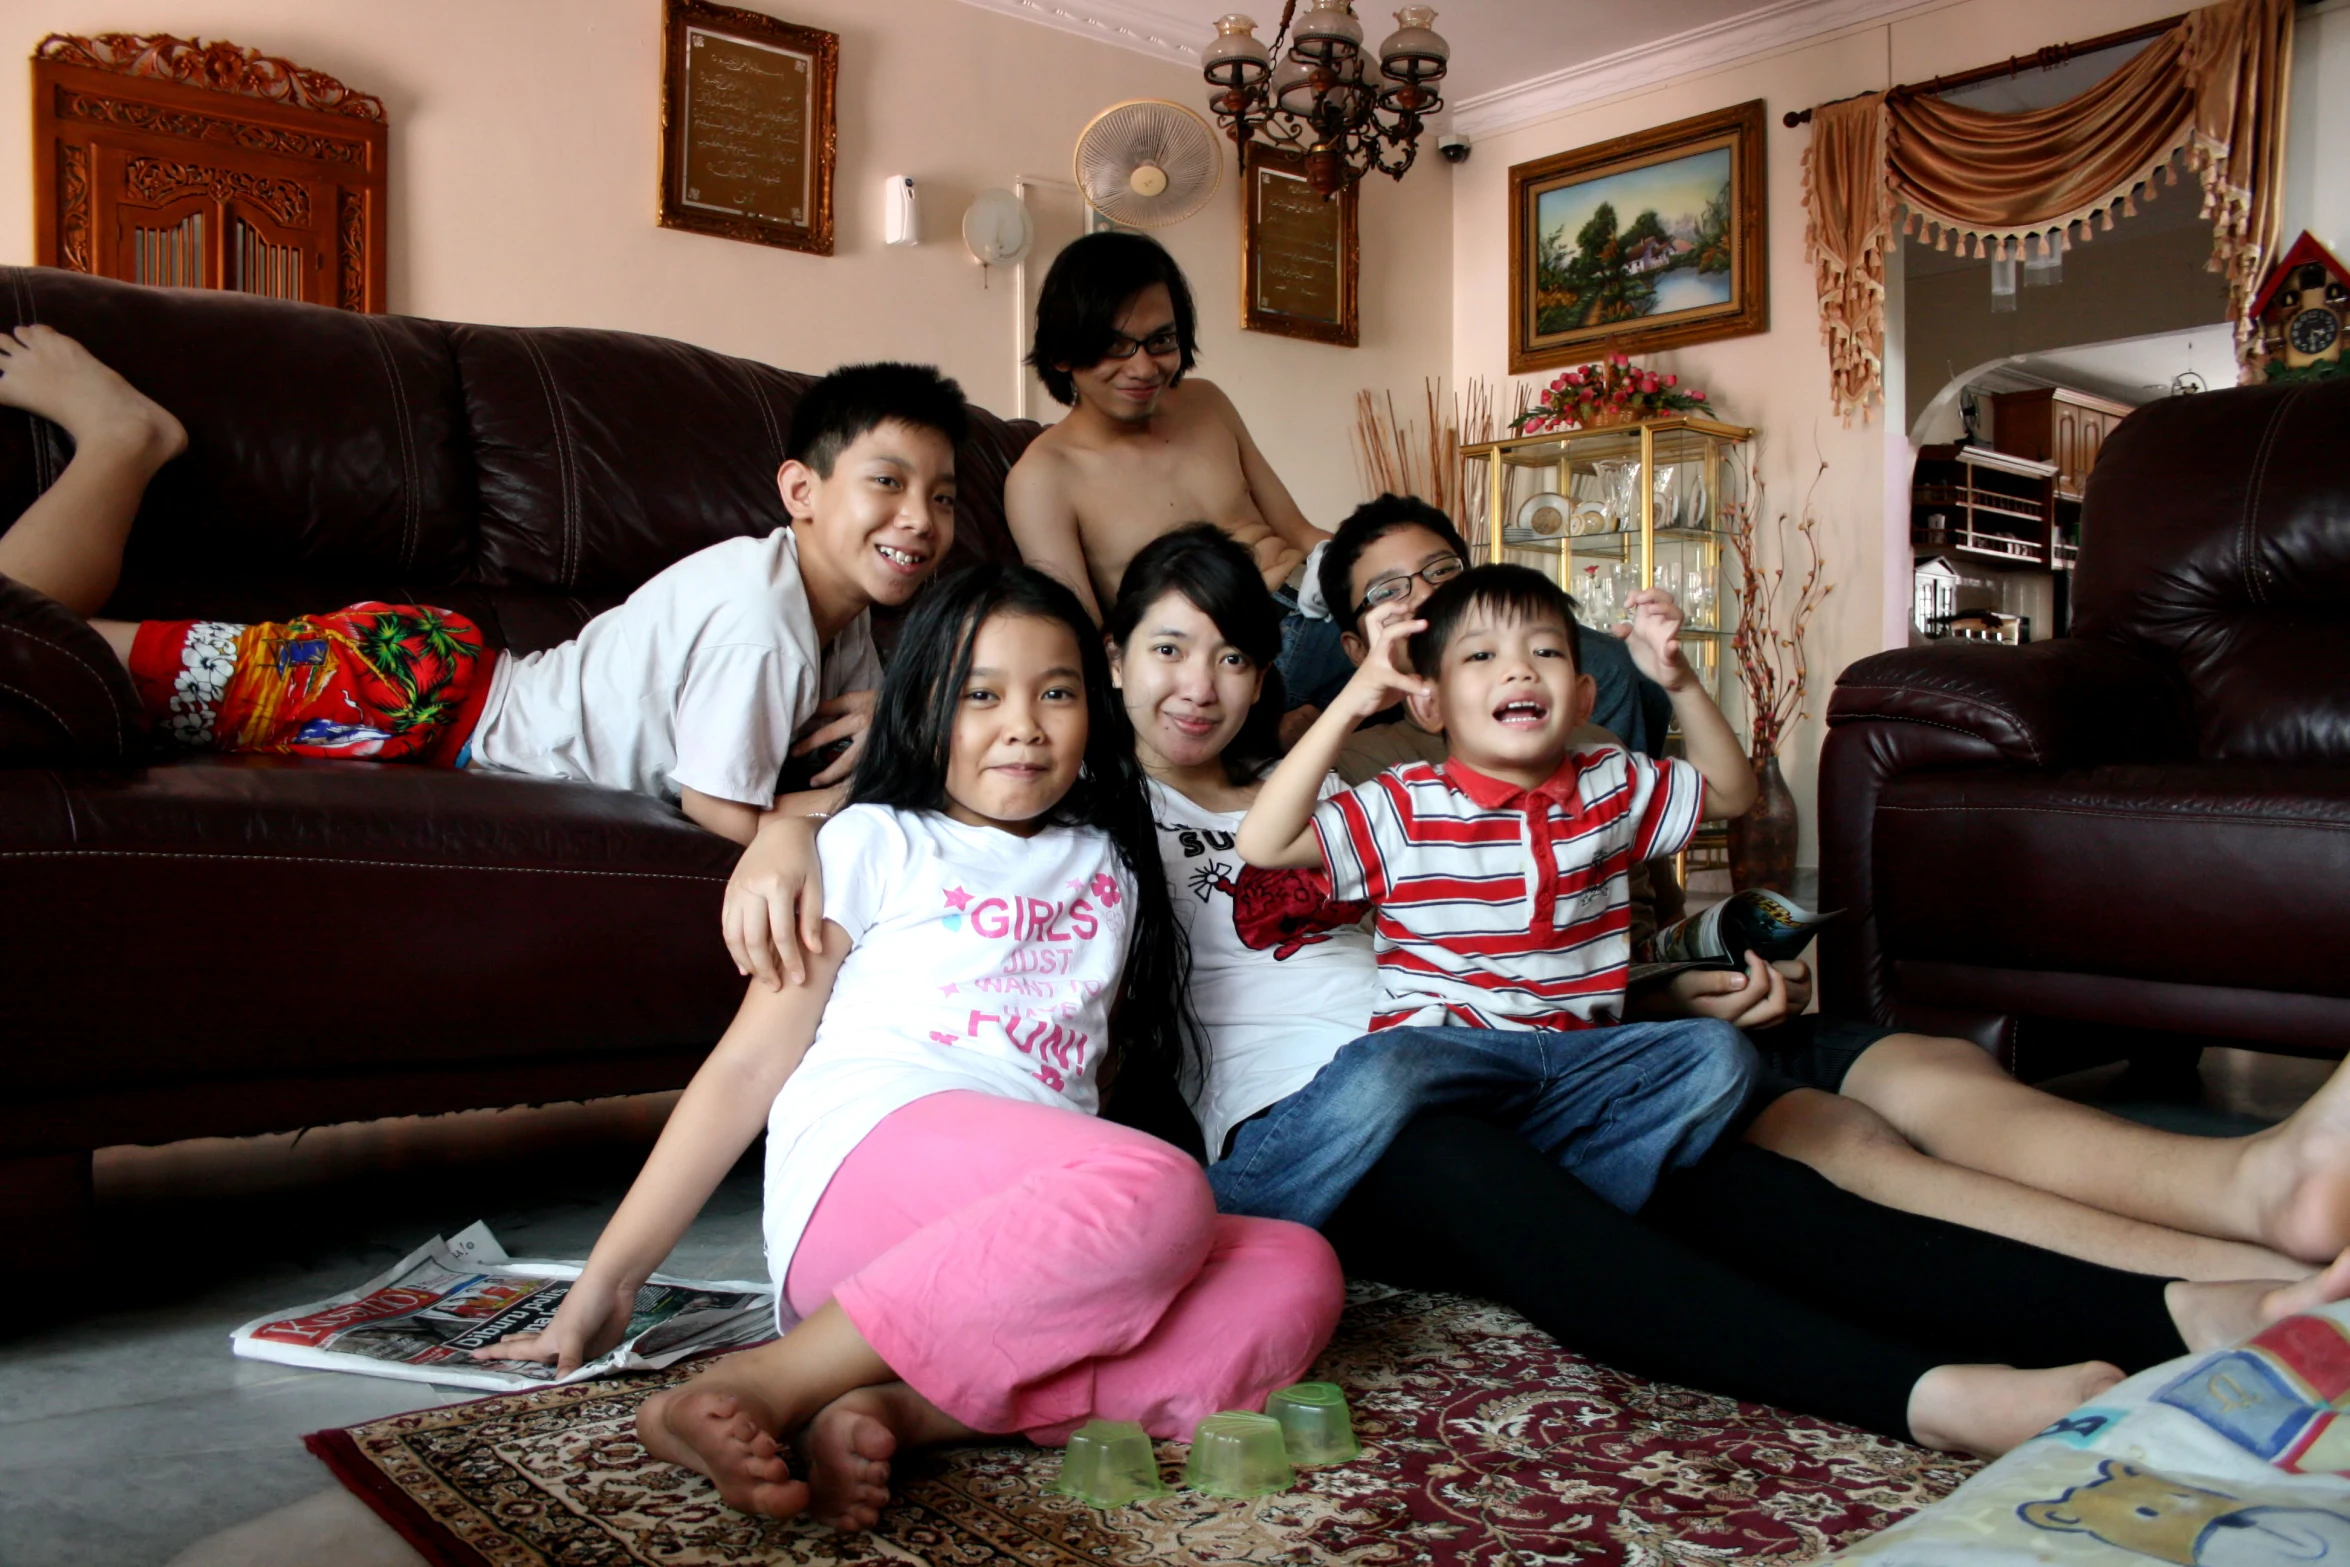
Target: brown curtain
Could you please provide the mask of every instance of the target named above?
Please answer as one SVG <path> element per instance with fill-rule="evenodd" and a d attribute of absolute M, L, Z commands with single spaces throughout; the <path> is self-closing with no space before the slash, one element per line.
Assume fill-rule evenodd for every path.
<path fill-rule="evenodd" d="M 2158 176 L 2176 184 L 2179 160 L 2199 171 L 2215 237 L 2212 269 L 2227 274 L 2240 349 L 2248 328 L 2242 317 L 2260 273 L 2279 245 L 2283 130 L 2290 60 L 2293 0 L 2227 0 L 2193 12 L 2102 82 L 2060 105 L 2019 114 L 1994 114 L 1896 90 L 1816 110 L 1813 145 L 1806 155 L 1807 253 L 1815 266 L 1837 410 L 1848 419 L 1881 399 L 1882 261 L 1896 203 L 1908 210 L 1904 230 L 1983 257 L 2025 257 L 2090 239 L 2098 224 L 2110 231 L 2115 207 L 2134 216 L 2140 195 L 2151 199 Z"/>
<path fill-rule="evenodd" d="M 1814 271 L 1823 339 L 1829 353 L 1834 407 L 1848 424 L 1855 410 L 1865 418 L 1871 405 L 1881 398 L 1884 327 L 1884 253 L 1891 240 L 1893 201 L 1886 175 L 1886 121 L 1884 95 L 1872 93 L 1815 109 L 1811 142 L 1803 155 L 1807 258 Z"/>

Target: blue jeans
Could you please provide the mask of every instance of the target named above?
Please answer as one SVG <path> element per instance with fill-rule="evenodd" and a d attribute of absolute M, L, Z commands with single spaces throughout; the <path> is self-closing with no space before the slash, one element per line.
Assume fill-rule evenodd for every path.
<path fill-rule="evenodd" d="M 1284 608 L 1281 651 L 1275 663 L 1283 678 L 1286 708 L 1327 705 L 1352 676 L 1354 669 L 1341 644 L 1339 627 L 1332 621 L 1312 618 L 1298 611 L 1288 594 L 1274 595 Z"/>
<path fill-rule="evenodd" d="M 1410 1121 L 1431 1109 L 1468 1109 L 1507 1118 L 1523 1138 L 1620 1211 L 1637 1212 L 1665 1170 L 1689 1166 L 1706 1153 L 1739 1110 L 1758 1066 L 1755 1051 L 1738 1029 L 1717 1019 L 1686 1019 L 1565 1032 L 1409 1026 L 1370 1033 L 1345 1045 L 1308 1085 L 1237 1129 L 1229 1155 L 1206 1172 L 1220 1212 L 1322 1224 Z"/>

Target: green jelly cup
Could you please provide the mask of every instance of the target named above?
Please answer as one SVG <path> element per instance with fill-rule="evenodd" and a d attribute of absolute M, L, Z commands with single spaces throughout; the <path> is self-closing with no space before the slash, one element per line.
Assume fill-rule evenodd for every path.
<path fill-rule="evenodd" d="M 1339 1386 L 1325 1382 L 1306 1382 L 1279 1389 L 1268 1397 L 1266 1413 L 1280 1424 L 1290 1460 L 1300 1468 L 1343 1463 L 1360 1456 L 1361 1448 L 1352 1430 L 1349 1406 Z"/>
<path fill-rule="evenodd" d="M 1136 1422 L 1089 1420 L 1070 1436 L 1053 1490 L 1096 1507 L 1114 1507 L 1165 1494 L 1168 1488 L 1161 1479 L 1152 1440 Z"/>
<path fill-rule="evenodd" d="M 1246 1498 L 1286 1491 L 1296 1483 L 1279 1422 L 1270 1416 L 1242 1411 L 1224 1411 L 1202 1418 L 1195 1430 L 1183 1480 L 1191 1489 L 1212 1497 Z"/>

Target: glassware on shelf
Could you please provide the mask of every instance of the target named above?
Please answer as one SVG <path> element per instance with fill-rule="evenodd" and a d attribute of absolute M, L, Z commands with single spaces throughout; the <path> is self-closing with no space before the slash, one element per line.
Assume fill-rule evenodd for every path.
<path fill-rule="evenodd" d="M 1569 590 L 1576 601 L 1579 619 L 1586 625 L 1602 629 L 1610 628 L 1623 618 L 1625 568 L 1621 561 L 1604 559 L 1579 563 L 1574 572 L 1574 583 Z"/>
<path fill-rule="evenodd" d="M 1665 528 L 1679 526 L 1675 508 L 1678 489 L 1676 481 L 1680 471 L 1678 466 L 1659 462 L 1652 478 L 1654 526 Z M 1635 529 L 1640 525 L 1636 513 L 1628 525 Z"/>
<path fill-rule="evenodd" d="M 1594 471 L 1602 485 L 1603 502 L 1618 531 L 1638 530 L 1640 524 L 1639 495 L 1638 487 L 1641 465 L 1637 459 L 1604 459 L 1593 463 Z"/>

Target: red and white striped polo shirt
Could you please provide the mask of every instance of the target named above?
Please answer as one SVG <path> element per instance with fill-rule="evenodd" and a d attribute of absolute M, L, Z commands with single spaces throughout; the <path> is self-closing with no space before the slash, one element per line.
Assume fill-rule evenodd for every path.
<path fill-rule="evenodd" d="M 1339 899 L 1373 901 L 1380 988 L 1371 1023 L 1374 1030 L 1407 1025 L 1576 1030 L 1618 1021 L 1630 958 L 1628 876 L 1633 863 L 1683 849 L 1699 825 L 1705 788 L 1702 776 L 1686 761 L 1645 757 L 1612 747 L 1573 750 L 1552 778 L 1530 792 L 1485 776 L 1456 761 L 1404 763 L 1320 804 L 1311 818 Z"/>

